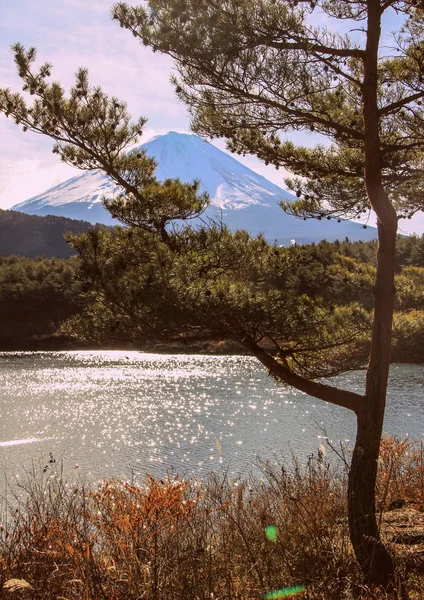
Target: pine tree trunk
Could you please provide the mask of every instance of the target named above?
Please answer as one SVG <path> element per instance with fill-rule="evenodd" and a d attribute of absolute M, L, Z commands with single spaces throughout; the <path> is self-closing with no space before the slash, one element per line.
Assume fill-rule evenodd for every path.
<path fill-rule="evenodd" d="M 368 410 L 363 414 L 358 415 L 357 424 L 357 437 L 349 474 L 348 493 L 348 511 L 350 536 L 356 557 L 364 574 L 366 584 L 371 586 L 382 587 L 387 590 L 395 588 L 395 566 L 394 561 L 381 541 L 376 513 L 375 500 L 375 490 L 376 476 L 382 426 L 382 420 L 377 420 L 372 410 Z M 371 399 L 370 404 L 375 404 Z"/>
<path fill-rule="evenodd" d="M 381 541 L 376 515 L 375 490 L 380 443 L 385 409 L 390 357 L 394 300 L 394 278 L 397 220 L 397 215 L 384 189 L 382 178 L 382 158 L 379 131 L 378 86 L 378 52 L 381 29 L 381 6 L 379 0 L 367 0 L 367 39 L 365 55 L 363 59 L 364 75 L 362 91 L 364 128 L 365 184 L 370 204 L 377 214 L 378 242 L 373 328 L 370 357 L 367 371 L 365 401 L 357 412 L 357 436 L 349 475 L 348 502 L 349 530 L 355 554 L 364 574 L 366 583 L 372 586 L 381 586 L 387 589 L 395 589 L 395 563 Z"/>
<path fill-rule="evenodd" d="M 349 475 L 348 498 L 348 510 L 350 535 L 355 554 L 364 574 L 367 585 L 393 590 L 397 588 L 395 562 L 381 541 L 376 514 L 375 490 L 379 452 L 386 401 L 387 383 L 389 369 L 394 297 L 394 273 L 397 219 L 384 191 L 380 187 L 378 205 L 387 203 L 383 225 L 380 219 L 378 223 L 379 243 L 377 258 L 377 271 L 375 289 L 375 306 L 371 352 L 367 371 L 365 403 L 357 413 L 357 436 Z"/>

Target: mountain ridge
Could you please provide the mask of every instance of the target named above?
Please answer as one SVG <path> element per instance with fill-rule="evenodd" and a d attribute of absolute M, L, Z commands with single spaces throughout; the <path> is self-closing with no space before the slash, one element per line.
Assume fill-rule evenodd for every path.
<path fill-rule="evenodd" d="M 0 209 L 0 255 L 7 256 L 14 255 L 32 258 L 39 256 L 65 258 L 73 256 L 77 252 L 65 241 L 65 233 L 81 234 L 87 231 L 92 225 L 88 222 L 50 215 L 46 216 L 29 215 L 21 212 Z"/>
<path fill-rule="evenodd" d="M 209 192 L 211 203 L 204 216 L 214 219 L 220 219 L 232 229 L 245 229 L 254 236 L 261 233 L 271 242 L 281 244 L 318 242 L 323 239 L 333 241 L 337 239 L 366 240 L 377 238 L 376 228 L 363 229 L 363 225 L 345 220 L 338 224 L 335 219 L 321 221 L 311 220 L 303 221 L 284 213 L 278 204 L 282 200 L 295 200 L 294 196 L 242 164 L 237 159 L 196 135 L 171 132 L 161 136 L 156 136 L 132 151 L 144 148 L 149 156 L 153 156 L 158 164 L 156 174 L 159 180 L 178 177 L 182 182 L 190 182 L 196 179 L 200 180 L 200 190 Z M 12 207 L 28 214 L 45 215 L 50 214 L 109 225 L 118 224 L 101 204 L 102 197 L 112 197 L 120 188 L 99 170 L 82 173 L 42 193 Z"/>

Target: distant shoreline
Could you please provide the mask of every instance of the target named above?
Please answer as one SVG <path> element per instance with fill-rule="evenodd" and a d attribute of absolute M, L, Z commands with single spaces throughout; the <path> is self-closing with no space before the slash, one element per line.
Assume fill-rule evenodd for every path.
<path fill-rule="evenodd" d="M 127 343 L 103 344 L 81 340 L 65 335 L 54 335 L 20 340 L 0 340 L 0 352 L 63 351 L 70 350 L 102 351 L 115 350 L 149 352 L 161 354 L 196 354 L 219 355 L 231 354 L 236 355 L 247 355 L 248 353 L 241 344 L 228 340 L 206 340 L 186 342 L 182 341 L 168 343 L 164 342 L 144 343 L 146 344 Z"/>
<path fill-rule="evenodd" d="M 0 353 L 15 352 L 32 352 L 37 351 L 41 352 L 68 351 L 106 351 L 117 350 L 161 354 L 220 355 L 249 356 L 249 352 L 239 343 L 229 340 L 205 340 L 179 341 L 167 343 L 166 342 L 128 343 L 102 344 L 79 339 L 61 334 L 21 340 L 0 340 Z M 424 364 L 424 356 L 411 354 L 403 357 L 393 356 L 392 363 Z M 364 358 L 364 369 L 368 359 Z"/>

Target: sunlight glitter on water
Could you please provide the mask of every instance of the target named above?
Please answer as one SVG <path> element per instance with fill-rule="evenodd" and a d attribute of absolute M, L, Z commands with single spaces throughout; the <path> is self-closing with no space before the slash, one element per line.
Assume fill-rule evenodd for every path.
<path fill-rule="evenodd" d="M 11 440 L 0 442 L 0 447 L 14 446 L 18 445 L 29 444 L 37 442 L 44 441 L 39 438 L 29 438 L 27 439 L 15 440 Z"/>
<path fill-rule="evenodd" d="M 166 471 L 194 473 L 199 477 L 211 468 L 226 468 L 233 474 L 250 471 L 256 455 L 274 460 L 274 454 L 289 456 L 292 451 L 301 458 L 317 450 L 322 432 L 321 423 L 332 440 L 352 440 L 354 435 L 354 418 L 342 409 L 332 407 L 275 383 L 254 358 L 239 356 L 156 355 L 125 351 L 74 351 L 70 352 L 30 352 L 0 353 L 2 421 L 0 425 L 0 440 L 35 440 L 37 444 L 29 443 L 1 445 L 0 457 L 7 456 L 9 464 L 24 465 L 40 452 L 64 459 L 65 468 L 72 469 L 77 463 L 82 473 L 91 473 L 94 477 L 127 476 L 132 472 L 162 474 Z M 401 365 L 401 371 L 395 369 L 393 384 L 398 397 L 401 390 L 405 397 L 393 399 L 391 416 L 387 419 L 387 430 L 401 435 L 408 430 L 412 437 L 420 437 L 424 413 L 421 401 L 413 392 L 424 380 L 424 367 Z M 351 373 L 337 382 L 357 391 L 363 386 L 363 373 Z M 416 383 L 415 387 L 406 389 L 402 368 L 411 367 L 406 380 Z M 397 385 L 396 372 L 402 379 L 402 385 Z M 221 453 L 214 441 L 219 440 Z"/>

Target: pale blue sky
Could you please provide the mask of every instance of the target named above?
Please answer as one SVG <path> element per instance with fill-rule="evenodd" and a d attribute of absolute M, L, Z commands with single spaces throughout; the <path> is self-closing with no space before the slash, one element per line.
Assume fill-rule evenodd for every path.
<path fill-rule="evenodd" d="M 169 81 L 172 63 L 168 58 L 145 48 L 134 38 L 110 19 L 110 9 L 113 2 L 109 0 L 0 0 L 0 87 L 9 87 L 16 91 L 20 90 L 20 80 L 14 67 L 10 44 L 17 42 L 37 47 L 39 62 L 53 62 L 53 78 L 59 80 L 68 90 L 73 81 L 73 76 L 78 67 L 85 66 L 89 68 L 91 82 L 102 86 L 107 93 L 115 95 L 128 103 L 129 109 L 134 117 L 144 116 L 149 119 L 141 142 L 147 141 L 150 137 L 172 130 L 184 132 L 189 130 L 189 122 L 185 107 L 176 99 Z M 51 153 L 52 142 L 45 137 L 23 132 L 11 121 L 0 115 L 0 208 L 7 208 L 43 191 L 74 175 L 76 170 L 60 162 L 57 156 Z M 284 188 L 284 172 L 268 167 L 253 157 L 246 157 L 242 162 Z M 400 223 L 404 232 L 424 233 L 424 215 L 420 214 L 411 221 Z M 397 17 L 391 14 L 386 21 L 387 30 L 396 27 Z M 224 150 L 224 141 L 215 144 Z"/>

